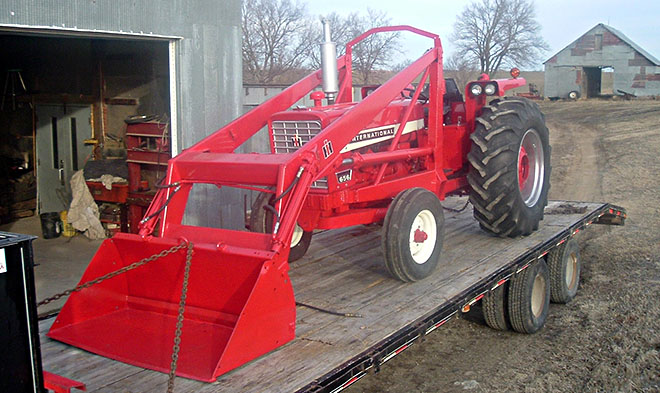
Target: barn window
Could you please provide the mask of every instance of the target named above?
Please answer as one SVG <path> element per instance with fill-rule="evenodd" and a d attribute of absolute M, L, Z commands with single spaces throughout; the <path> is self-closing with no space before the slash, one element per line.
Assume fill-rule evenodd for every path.
<path fill-rule="evenodd" d="M 603 35 L 601 34 L 596 34 L 595 37 L 595 50 L 602 50 L 602 45 Z"/>

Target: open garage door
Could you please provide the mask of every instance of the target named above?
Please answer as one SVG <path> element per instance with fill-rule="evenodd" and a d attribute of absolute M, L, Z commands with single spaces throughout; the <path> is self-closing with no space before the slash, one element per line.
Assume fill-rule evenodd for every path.
<path fill-rule="evenodd" d="M 159 120 L 168 130 L 168 137 L 172 137 L 171 112 L 172 95 L 177 94 L 171 87 L 174 73 L 171 68 L 173 40 L 163 38 L 94 36 L 74 32 L 53 34 L 23 30 L 3 30 L 0 34 L 0 76 L 0 92 L 4 92 L 0 120 L 0 163 L 3 170 L 0 174 L 0 221 L 4 222 L 39 212 L 61 211 L 67 209 L 71 200 L 69 179 L 76 170 L 84 168 L 86 161 L 103 159 L 126 160 L 126 117 L 144 116 Z M 147 181 L 154 183 L 155 174 Z"/>

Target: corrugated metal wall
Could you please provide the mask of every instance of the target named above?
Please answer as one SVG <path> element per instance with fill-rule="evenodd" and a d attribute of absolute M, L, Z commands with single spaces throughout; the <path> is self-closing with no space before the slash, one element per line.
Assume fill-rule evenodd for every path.
<path fill-rule="evenodd" d="M 241 42 L 241 0 L 170 0 L 148 1 L 120 0 L 3 0 L 0 4 L 0 28 L 6 30 L 21 29 L 68 35 L 75 34 L 92 37 L 107 33 L 134 34 L 152 38 L 156 36 L 181 37 L 176 41 L 178 122 L 178 147 L 183 148 L 188 147 L 216 130 L 241 114 L 242 85 Z M 231 222 L 236 226 L 242 223 L 242 197 L 236 193 L 221 193 L 215 186 L 194 191 L 188 206 L 186 222 L 190 224 L 216 226 L 220 221 Z M 137 39 L 141 37 L 127 37 Z"/>

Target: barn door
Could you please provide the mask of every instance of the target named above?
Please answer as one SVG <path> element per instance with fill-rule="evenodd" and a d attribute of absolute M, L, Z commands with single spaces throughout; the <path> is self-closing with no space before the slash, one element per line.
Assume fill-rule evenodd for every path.
<path fill-rule="evenodd" d="M 601 69 L 598 67 L 584 67 L 584 71 L 586 75 L 586 81 L 587 85 L 585 90 L 588 98 L 594 98 L 599 96 L 601 92 Z"/>
<path fill-rule="evenodd" d="M 84 139 L 90 139 L 92 135 L 90 120 L 91 106 L 53 105 L 42 105 L 35 108 L 37 117 L 36 132 L 37 169 L 37 195 L 39 212 L 55 212 L 68 209 L 71 199 L 71 191 L 69 181 L 73 173 L 82 168 L 86 159 L 92 151 L 92 147 L 84 144 Z"/>

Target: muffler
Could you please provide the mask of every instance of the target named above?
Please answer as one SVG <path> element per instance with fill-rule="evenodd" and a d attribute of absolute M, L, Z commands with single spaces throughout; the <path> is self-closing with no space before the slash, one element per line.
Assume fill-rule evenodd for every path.
<path fill-rule="evenodd" d="M 334 103 L 337 94 L 339 90 L 338 72 L 337 65 L 337 57 L 336 44 L 331 39 L 330 25 L 328 20 L 322 19 L 324 38 L 324 42 L 320 44 L 321 56 L 322 80 L 322 89 L 330 105 Z"/>

